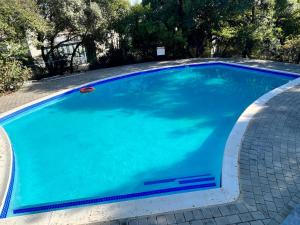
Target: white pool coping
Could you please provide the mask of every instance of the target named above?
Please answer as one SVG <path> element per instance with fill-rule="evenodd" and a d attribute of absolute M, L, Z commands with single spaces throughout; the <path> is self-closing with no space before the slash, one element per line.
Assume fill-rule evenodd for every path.
<path fill-rule="evenodd" d="M 48 212 L 12 217 L 0 220 L 0 224 L 20 224 L 24 225 L 29 224 L 34 225 L 75 224 L 73 225 L 113 220 L 141 216 L 164 213 L 174 211 L 215 205 L 228 203 L 237 200 L 240 192 L 239 187 L 239 173 L 238 166 L 239 152 L 243 138 L 245 132 L 249 123 L 256 113 L 266 106 L 266 103 L 275 96 L 297 85 L 300 85 L 300 78 L 297 78 L 265 94 L 259 98 L 246 109 L 239 118 L 233 128 L 227 140 L 225 148 L 222 169 L 222 187 L 214 189 L 196 191 L 153 197 L 130 200 L 118 202 L 71 208 Z M 115 76 L 91 82 L 72 88 L 63 90 L 16 108 L 0 115 L 1 118 L 32 105 L 57 96 L 71 90 L 92 84 L 99 81 L 108 80 L 113 78 L 125 76 L 129 74 L 124 74 L 119 76 Z M 241 66 L 247 68 L 258 68 L 239 64 L 216 61 L 210 62 L 186 64 L 182 64 L 182 66 L 216 63 L 221 63 Z M 7 170 L 2 170 L 3 165 L 0 159 L 0 170 L 5 172 L 11 174 L 11 170 L 13 157 L 11 156 L 6 159 L 11 162 L 6 164 Z M 266 71 L 287 73 L 300 76 L 300 74 L 292 73 L 283 71 L 266 69 L 258 67 Z M 9 179 L 6 184 L 0 183 L 1 190 L 7 190 Z M 12 154 L 11 147 L 9 143 L 10 148 L 5 151 L 8 154 Z M 144 72 L 151 71 L 154 69 L 139 71 L 137 72 Z M 171 68 L 175 66 L 159 67 L 160 68 Z M 2 196 L 1 207 L 3 204 L 4 199 Z M 0 136 L 3 136 L 3 132 L 0 132 Z"/>

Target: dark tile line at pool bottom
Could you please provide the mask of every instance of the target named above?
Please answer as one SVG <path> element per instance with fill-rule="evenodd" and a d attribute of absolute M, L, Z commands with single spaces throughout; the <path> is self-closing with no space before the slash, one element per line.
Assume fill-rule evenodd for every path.
<path fill-rule="evenodd" d="M 159 184 L 173 182 L 177 180 L 188 179 L 192 178 L 205 177 L 210 176 L 210 174 L 201 174 L 201 175 L 185 176 L 185 177 L 169 178 L 157 180 L 147 181 L 144 182 L 144 185 L 150 185 Z"/>
<path fill-rule="evenodd" d="M 199 178 L 184 180 L 179 181 L 178 183 L 181 184 L 187 184 L 200 182 L 209 181 L 213 181 L 216 179 L 213 177 L 208 177 L 204 178 Z"/>
<path fill-rule="evenodd" d="M 230 67 L 234 67 L 239 68 L 269 73 L 283 76 L 296 78 L 300 76 L 295 75 L 297 74 L 283 71 L 277 71 L 268 69 L 256 68 L 249 66 L 235 64 L 222 62 L 206 62 L 208 63 L 190 64 L 176 66 L 172 66 L 161 68 L 147 70 L 145 71 L 135 72 L 114 77 L 103 80 L 102 80 L 91 82 L 87 85 L 85 86 L 96 86 L 101 84 L 123 79 L 140 75 L 156 72 L 173 69 L 177 69 L 191 67 L 203 67 L 217 65 L 222 65 Z M 37 103 L 31 105 L 12 113 L 1 118 L 0 119 L 0 123 L 2 123 L 7 120 L 16 116 L 31 109 L 33 109 L 49 102 L 63 97 L 78 91 L 85 85 L 81 85 L 81 86 L 65 92 L 56 96 L 50 98 Z"/>
<path fill-rule="evenodd" d="M 12 169 L 11 178 L 9 184 L 8 190 L 6 195 L 5 200 L 0 216 L 1 220 L 2 218 L 6 218 L 8 211 L 9 207 L 12 194 L 13 187 L 15 174 L 15 158 L 13 153 L 12 157 L 13 155 L 12 164 Z"/>
<path fill-rule="evenodd" d="M 31 213 L 45 211 L 60 209 L 69 207 L 80 206 L 99 203 L 109 202 L 114 201 L 127 200 L 138 197 L 145 197 L 154 195 L 158 194 L 173 193 L 171 192 L 186 191 L 191 190 L 208 188 L 212 188 L 216 187 L 216 183 L 212 181 L 212 183 L 201 184 L 186 186 L 177 187 L 161 189 L 149 191 L 135 193 L 105 197 L 90 199 L 74 201 L 69 202 L 52 204 L 39 206 L 36 206 L 21 208 L 13 210 L 13 214 Z"/>

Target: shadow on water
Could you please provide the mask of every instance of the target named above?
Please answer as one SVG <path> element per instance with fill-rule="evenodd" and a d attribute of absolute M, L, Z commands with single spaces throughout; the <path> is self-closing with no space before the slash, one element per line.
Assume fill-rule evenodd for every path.
<path fill-rule="evenodd" d="M 108 111 L 112 111 L 117 110 L 129 114 L 140 112 L 157 117 L 172 119 L 193 119 L 210 116 L 211 117 L 217 116 L 221 112 L 225 112 L 236 117 L 241 113 L 246 106 L 263 93 L 281 84 L 269 84 L 266 79 L 246 78 L 242 76 L 232 75 L 230 70 L 210 69 L 202 69 L 198 77 L 194 78 L 183 79 L 186 75 L 174 70 L 175 75 L 165 75 L 164 73 L 152 75 L 148 75 L 125 79 L 104 84 L 97 86 L 97 90 L 93 93 L 85 95 L 77 93 L 56 106 L 63 110 L 74 112 L 87 111 L 87 112 Z M 255 87 L 265 85 L 265 90 L 257 90 Z M 238 84 L 243 78 L 244 86 Z M 244 93 L 245 86 L 250 90 Z M 200 74 L 207 73 L 208 75 Z"/>

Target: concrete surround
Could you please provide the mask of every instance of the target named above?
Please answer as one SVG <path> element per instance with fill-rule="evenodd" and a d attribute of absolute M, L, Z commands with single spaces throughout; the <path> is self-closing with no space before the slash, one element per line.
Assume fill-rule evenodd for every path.
<path fill-rule="evenodd" d="M 260 139 L 264 140 L 264 133 L 252 133 L 258 137 L 250 141 L 248 139 L 248 135 L 256 121 L 258 116 L 272 108 L 268 105 L 275 99 L 279 98 L 287 93 L 294 92 L 300 84 L 299 78 L 268 93 L 260 98 L 248 108 L 240 117 L 230 135 L 225 150 L 225 156 L 223 166 L 223 188 L 219 189 L 227 198 L 220 201 L 219 195 L 215 190 L 201 191 L 201 195 L 191 195 L 196 192 L 184 193 L 183 197 L 177 197 L 180 195 L 172 195 L 172 198 L 165 198 L 161 197 L 149 198 L 147 203 L 138 203 L 132 204 L 133 201 L 123 202 L 130 205 L 131 212 L 125 210 L 124 205 L 107 204 L 104 208 L 100 205 L 49 212 L 0 220 L 0 224 L 86 224 L 97 221 L 106 221 L 119 218 L 120 220 L 110 222 L 116 224 L 124 223 L 147 224 L 178 224 L 182 223 L 207 224 L 237 224 L 241 223 L 248 224 L 277 224 L 281 222 L 285 213 L 294 205 L 291 201 L 294 202 L 299 201 L 295 192 L 287 199 L 282 198 L 285 204 L 281 207 L 277 206 L 276 202 L 280 205 L 280 200 L 273 201 L 270 199 L 285 197 L 284 195 L 280 195 L 280 189 L 285 185 L 281 185 L 280 180 L 276 175 L 276 171 L 271 171 L 269 167 L 265 166 L 264 173 L 260 173 L 264 166 L 259 164 L 261 157 L 253 148 L 248 149 L 246 144 L 259 142 L 258 150 L 270 141 L 261 143 Z M 116 68 L 120 75 L 124 69 L 136 66 L 140 69 L 144 69 L 155 66 L 159 67 L 163 64 L 175 65 L 193 62 L 199 62 L 199 60 L 191 60 L 144 64 L 134 65 Z M 292 69 L 286 64 L 281 64 L 265 61 L 240 61 L 236 60 L 232 62 L 251 64 L 255 63 L 262 67 L 267 63 L 278 69 Z M 50 84 L 47 88 L 51 91 L 44 93 L 36 94 L 33 91 L 36 84 L 32 83 L 19 92 L 29 89 L 25 93 L 33 95 L 32 100 L 52 91 Z M 271 176 L 271 181 L 277 183 L 278 191 L 272 191 L 277 185 L 269 185 L 270 192 L 265 191 L 257 185 L 262 180 L 261 184 L 266 186 Z M 4 105 L 8 109 L 13 107 L 15 103 L 9 104 L 9 97 L 5 96 L 0 99 L 0 106 Z M 56 79 L 61 79 L 59 83 L 67 83 L 69 79 L 78 80 L 83 74 Z M 172 210 L 183 210 L 181 209 L 194 208 L 189 210 L 153 216 L 154 214 Z M 36 83 L 38 87 L 48 82 L 56 84 L 54 79 L 50 79 L 45 81 Z M 154 204 L 155 201 L 159 202 L 166 201 L 171 207 L 163 207 L 158 204 Z M 125 219 L 131 215 L 133 216 L 152 215 L 137 218 Z M 239 188 L 238 177 L 240 172 L 240 188 L 241 194 L 238 199 Z M 239 172 L 238 169 L 238 152 L 241 148 L 241 157 L 239 160 Z M 291 65 L 291 67 L 296 67 L 292 71 L 299 72 L 300 68 Z M 272 160 L 274 162 L 273 169 L 278 164 L 276 160 Z M 106 70 L 109 74 L 109 69 L 96 71 L 99 73 Z M 281 106 L 275 104 L 274 111 Z M 269 150 L 263 153 L 268 153 L 272 155 L 269 148 L 265 148 Z M 211 205 L 209 208 L 199 208 L 199 207 Z M 256 160 L 256 170 L 252 164 Z M 230 204 L 223 204 L 235 200 L 235 202 Z M 297 174 L 297 171 L 289 171 L 293 174 Z M 143 206 L 150 207 L 145 211 Z M 217 204 L 222 204 L 224 205 L 213 206 Z M 256 125 L 257 130 L 260 125 Z M 52 89 L 56 90 L 55 85 Z M 246 153 L 242 150 L 247 149 Z M 113 76 L 113 73 L 107 76 Z M 15 93 L 16 96 L 21 93 Z M 22 105 L 17 102 L 16 105 Z M 300 127 L 298 133 L 300 136 Z M 272 117 L 273 113 L 268 116 Z M 298 160 L 297 156 L 294 161 Z M 263 128 L 268 131 L 265 126 Z M 267 200 L 265 196 L 269 196 Z"/>

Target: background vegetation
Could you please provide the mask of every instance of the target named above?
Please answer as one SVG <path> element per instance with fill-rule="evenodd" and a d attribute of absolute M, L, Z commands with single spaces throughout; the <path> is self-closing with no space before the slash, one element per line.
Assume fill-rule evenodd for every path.
<path fill-rule="evenodd" d="M 90 68 L 96 68 L 144 61 L 157 60 L 156 47 L 165 45 L 166 51 L 165 59 L 172 59 L 194 57 L 244 57 L 285 61 L 300 64 L 300 0 L 143 0 L 141 4 L 130 6 L 128 0 L 0 0 L 0 93 L 17 89 L 31 74 L 31 68 L 34 62 L 29 56 L 27 40 L 29 34 L 34 34 L 36 38 L 35 45 L 42 50 L 48 48 L 48 52 L 43 51 L 42 57 L 46 67 L 39 70 L 37 66 L 33 67 L 35 74 L 47 76 L 72 72 L 76 69 L 74 62 L 74 57 L 81 46 L 85 49 Z M 76 45 L 68 57 L 59 51 L 60 45 L 73 40 L 77 40 Z M 60 42 L 55 41 L 61 33 L 65 33 L 65 39 Z"/>

